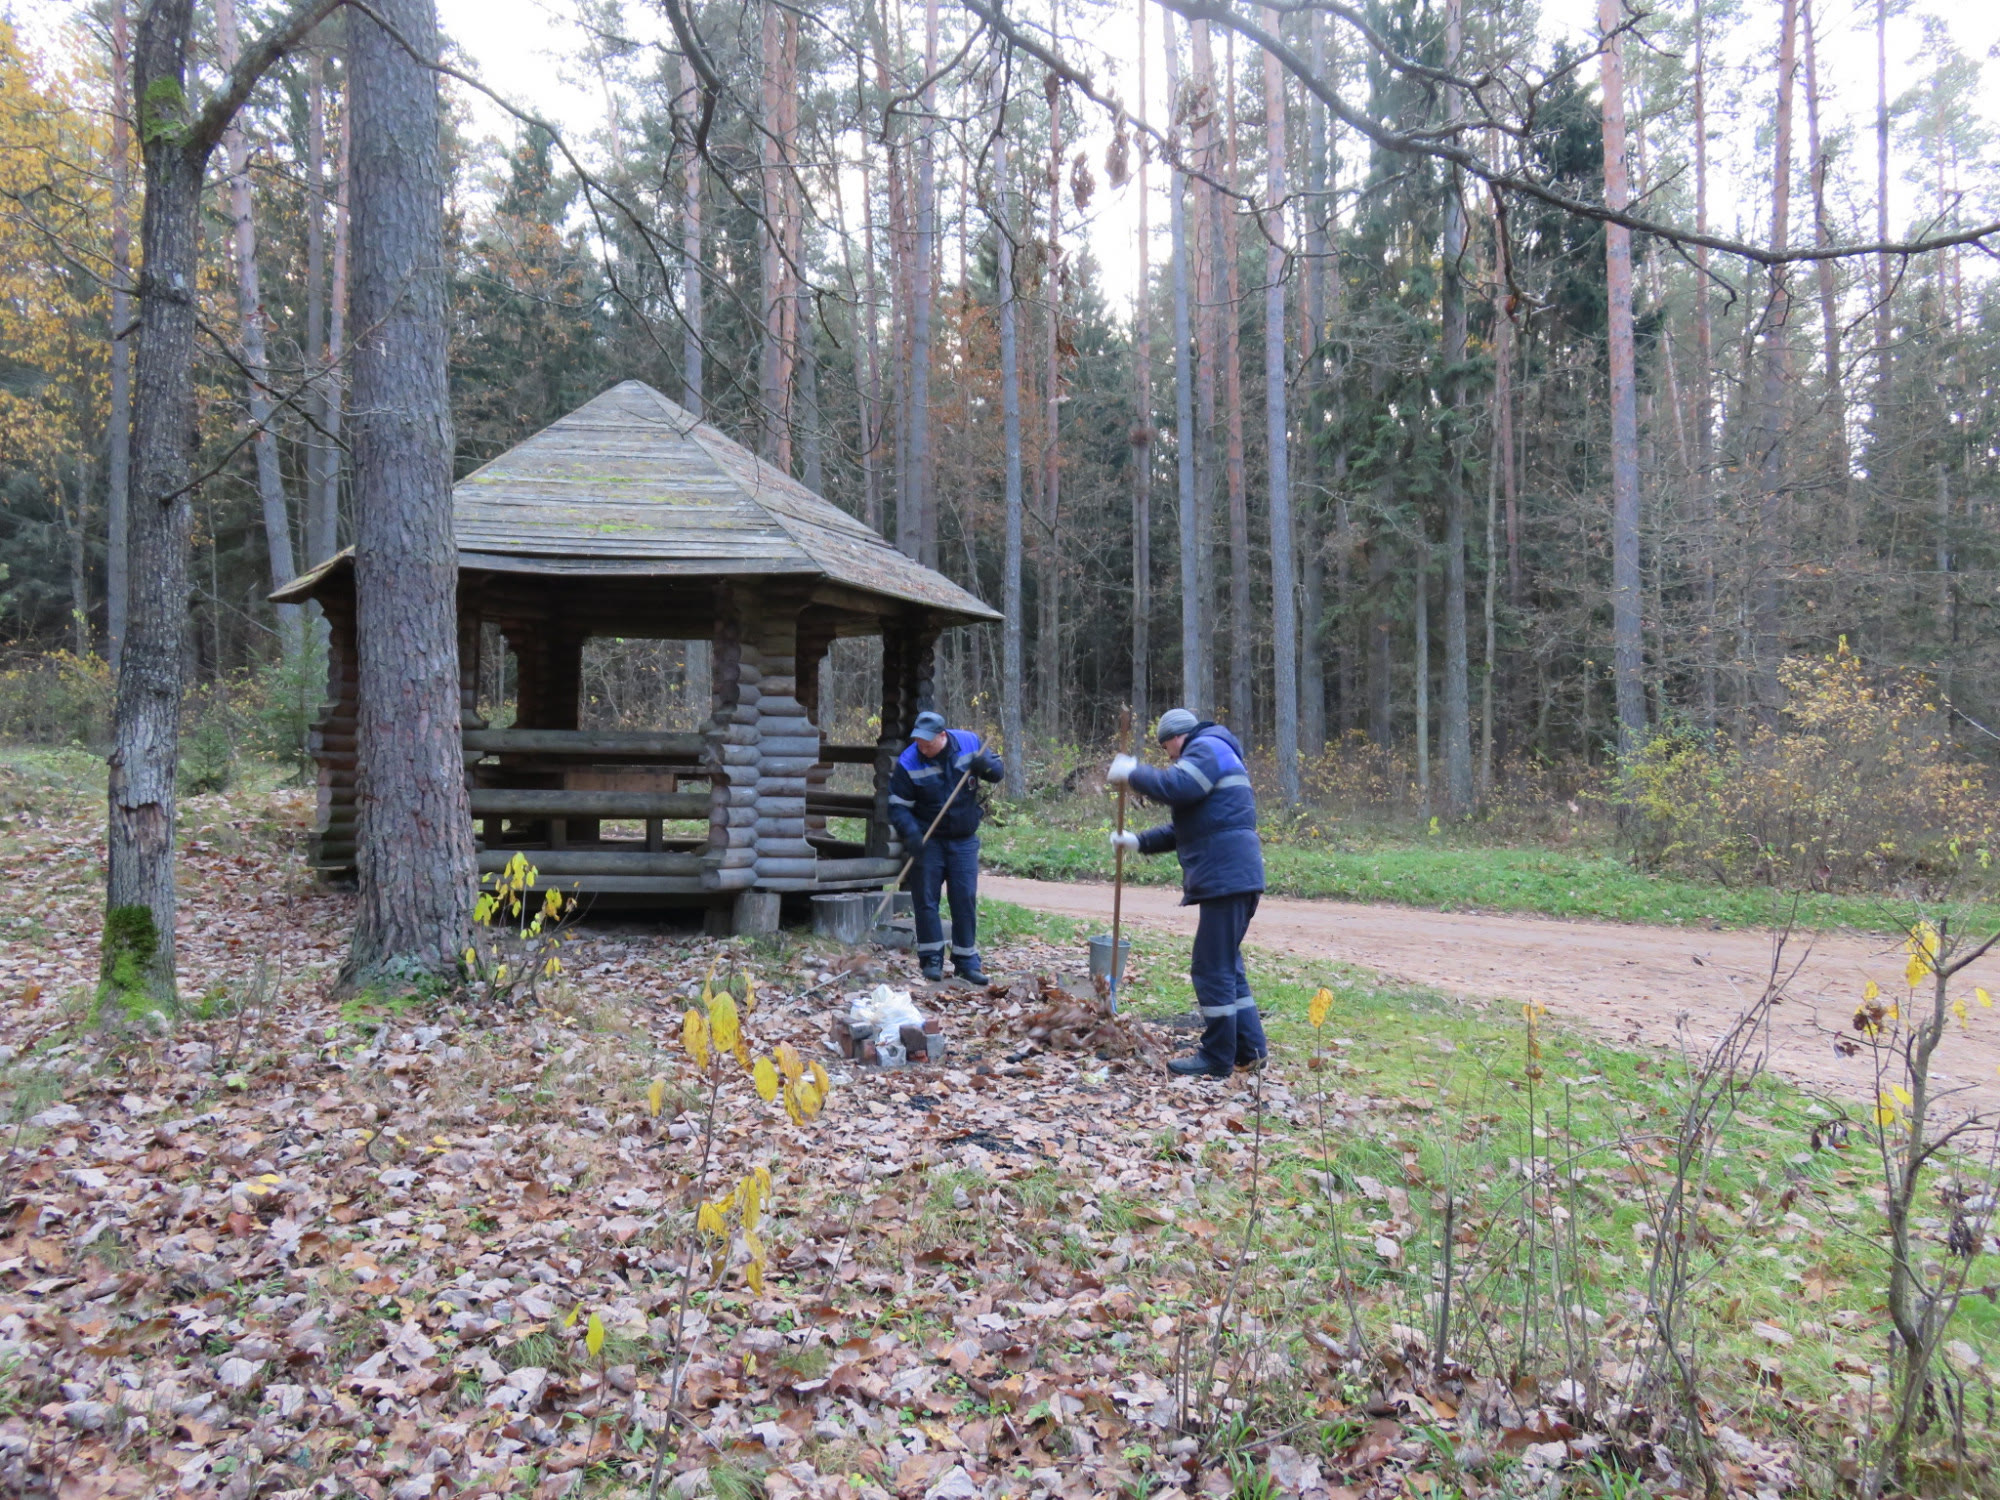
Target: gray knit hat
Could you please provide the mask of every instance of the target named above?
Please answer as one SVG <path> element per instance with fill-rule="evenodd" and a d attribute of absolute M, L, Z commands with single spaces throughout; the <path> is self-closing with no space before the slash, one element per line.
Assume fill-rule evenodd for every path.
<path fill-rule="evenodd" d="M 1156 729 L 1156 741 L 1163 744 L 1174 737 L 1190 733 L 1198 727 L 1200 722 L 1194 713 L 1185 708 L 1176 707 L 1167 711 L 1159 720 Z"/>

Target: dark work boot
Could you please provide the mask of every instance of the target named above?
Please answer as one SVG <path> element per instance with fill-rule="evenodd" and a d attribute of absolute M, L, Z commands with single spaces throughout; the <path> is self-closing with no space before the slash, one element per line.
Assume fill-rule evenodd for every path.
<path fill-rule="evenodd" d="M 1182 1077 L 1204 1077 L 1225 1078 L 1231 1076 L 1233 1069 L 1226 1067 L 1218 1069 L 1207 1059 L 1198 1053 L 1187 1057 L 1171 1059 L 1166 1066 L 1170 1075 Z"/>
<path fill-rule="evenodd" d="M 955 960 L 954 969 L 956 977 L 969 984 L 979 987 L 986 987 L 990 982 L 982 966 L 981 960 L 976 956 L 969 959 Z"/>
<path fill-rule="evenodd" d="M 921 978 L 928 983 L 940 983 L 943 978 L 943 967 L 941 959 L 925 959 L 921 965 Z"/>

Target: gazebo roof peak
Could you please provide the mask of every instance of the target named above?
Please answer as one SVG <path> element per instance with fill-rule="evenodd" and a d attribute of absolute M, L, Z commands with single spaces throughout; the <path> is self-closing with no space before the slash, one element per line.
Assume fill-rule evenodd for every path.
<path fill-rule="evenodd" d="M 900 552 L 874 531 L 641 381 L 627 379 L 457 481 L 453 493 L 454 532 L 461 570 L 560 576 L 814 578 L 926 608 L 961 622 L 998 620 L 998 613 L 946 577 Z M 280 593 L 305 595 L 320 569 Z"/>

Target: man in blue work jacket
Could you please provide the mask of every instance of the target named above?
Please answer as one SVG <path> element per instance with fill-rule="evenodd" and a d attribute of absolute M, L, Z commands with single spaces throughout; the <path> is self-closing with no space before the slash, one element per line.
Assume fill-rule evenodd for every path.
<path fill-rule="evenodd" d="M 978 951 L 976 896 L 982 810 L 974 788 L 959 783 L 974 778 L 995 784 L 1004 778 L 1004 764 L 970 731 L 948 729 L 940 713 L 925 710 L 916 717 L 909 744 L 898 758 L 890 779 L 888 814 L 907 852 L 915 858 L 912 889 L 917 950 L 924 980 L 942 980 L 945 943 L 939 907 L 940 888 L 948 886 L 952 917 L 951 950 L 955 975 L 974 985 L 988 984 Z"/>
<path fill-rule="evenodd" d="M 1174 764 L 1164 769 L 1145 766 L 1123 753 L 1113 759 L 1107 778 L 1171 809 L 1171 823 L 1141 833 L 1113 833 L 1112 844 L 1129 852 L 1152 854 L 1176 851 L 1183 869 L 1184 903 L 1198 905 L 1199 917 L 1190 974 L 1205 1028 L 1198 1053 L 1168 1062 L 1173 1075 L 1227 1077 L 1239 1066 L 1261 1066 L 1268 1048 L 1241 954 L 1241 945 L 1265 884 L 1254 794 L 1239 743 L 1228 729 L 1201 719 L 1185 708 L 1174 708 L 1160 718 L 1155 737 Z"/>

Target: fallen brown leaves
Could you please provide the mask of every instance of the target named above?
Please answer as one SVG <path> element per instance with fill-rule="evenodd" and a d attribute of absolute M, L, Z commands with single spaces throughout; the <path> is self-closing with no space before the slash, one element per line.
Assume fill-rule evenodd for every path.
<path fill-rule="evenodd" d="M 648 1494 L 659 1455 L 662 1493 L 691 1500 L 732 1469 L 757 1475 L 768 1500 L 1096 1496 L 1149 1485 L 1165 1500 L 1229 1490 L 1226 1472 L 1199 1468 L 1175 1395 L 1174 1351 L 1218 1294 L 1239 1233 L 1204 1218 L 1214 1187 L 1247 1177 L 1257 1100 L 1273 1129 L 1309 1119 L 1279 1072 L 1250 1083 L 1174 1084 L 1160 1076 L 1163 1031 L 1078 999 L 1083 955 L 1028 941 L 989 955 L 1012 988 L 918 993 L 953 1041 L 946 1065 L 857 1076 L 826 1045 L 827 1021 L 857 989 L 910 981 L 910 959 L 762 950 L 637 923 L 583 927 L 565 953 L 567 984 L 541 1011 L 493 1012 L 445 1002 L 355 1010 L 325 996 L 348 923 L 348 898 L 312 887 L 297 867 L 308 799 L 285 793 L 195 806 L 180 938 L 185 990 L 220 1012 L 156 1036 L 107 1037 L 69 1010 L 90 979 L 100 894 L 90 804 L 62 816 L 17 816 L 5 858 L 13 890 L 38 870 L 37 930 L 0 946 L 0 1032 L 24 1122 L 0 1165 L 0 1489 L 30 1496 L 442 1497 Z M 1452 1431 L 1461 1401 L 1543 1444 L 1567 1442 L 1534 1401 L 1424 1380 L 1422 1360 L 1361 1356 L 1316 1327 L 1297 1339 L 1246 1314 L 1249 1376 L 1345 1434 L 1332 1451 L 1256 1447 L 1277 1489 L 1333 1500 L 1429 1484 L 1419 1426 Z M 712 972 L 756 971 L 756 1047 L 788 1043 L 835 1074 L 825 1114 L 798 1126 L 739 1077 L 722 1084 L 713 1140 L 678 1039 L 683 1010 Z M 761 1165 L 775 1182 L 762 1228 L 772 1270 L 762 1297 L 689 1254 L 694 1203 Z M 274 985 L 251 980 L 266 953 Z"/>

